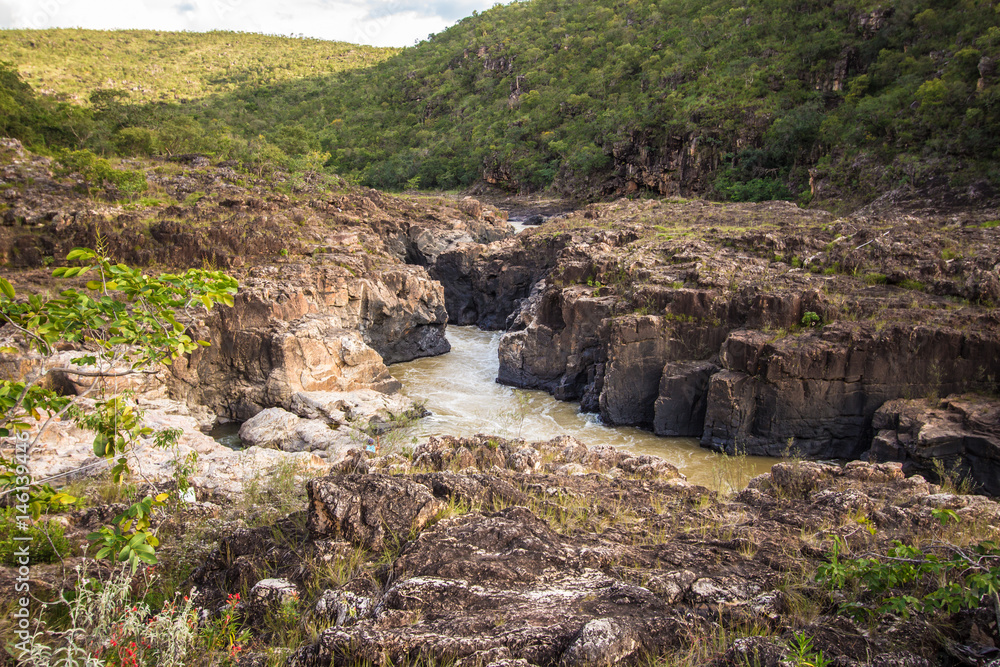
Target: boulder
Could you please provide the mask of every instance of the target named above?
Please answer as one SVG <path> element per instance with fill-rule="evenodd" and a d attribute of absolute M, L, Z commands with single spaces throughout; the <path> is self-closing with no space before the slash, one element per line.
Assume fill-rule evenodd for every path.
<path fill-rule="evenodd" d="M 339 538 L 366 549 L 380 549 L 409 540 L 410 531 L 422 529 L 445 504 L 433 496 L 426 486 L 408 479 L 381 475 L 349 474 L 312 479 L 307 486 L 309 498 L 308 515 L 308 528 L 313 539 Z"/>
<path fill-rule="evenodd" d="M 370 426 L 389 425 L 409 416 L 424 416 L 423 411 L 418 409 L 412 400 L 398 393 L 388 394 L 370 389 L 361 389 L 348 392 L 328 392 L 324 391 L 298 392 L 292 395 L 287 406 L 290 411 L 303 418 L 313 420 L 323 420 L 330 424 L 348 425 L 356 429 L 363 429 Z"/>
<path fill-rule="evenodd" d="M 248 447 L 254 446 L 292 452 L 321 451 L 330 456 L 337 456 L 347 449 L 359 446 L 365 438 L 358 432 L 348 426 L 341 427 L 339 423 L 331 423 L 318 419 L 304 419 L 281 408 L 267 408 L 245 422 L 240 428 L 239 434 L 242 442 Z"/>
<path fill-rule="evenodd" d="M 269 578 L 258 581 L 250 590 L 245 601 L 245 611 L 251 618 L 264 618 L 269 612 L 273 612 L 285 605 L 293 604 L 299 600 L 300 592 L 295 584 L 285 578 Z"/>
<path fill-rule="evenodd" d="M 372 598 L 356 594 L 350 591 L 340 590 L 325 590 L 316 603 L 314 609 L 315 614 L 336 627 L 352 625 L 359 620 L 369 615 L 374 605 Z"/>

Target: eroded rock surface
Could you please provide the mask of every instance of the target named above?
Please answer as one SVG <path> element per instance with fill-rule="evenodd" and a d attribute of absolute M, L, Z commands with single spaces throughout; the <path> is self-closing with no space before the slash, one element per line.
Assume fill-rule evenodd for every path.
<path fill-rule="evenodd" d="M 434 274 L 443 282 L 452 320 L 508 329 L 501 339 L 499 381 L 516 386 L 544 389 L 560 399 L 577 400 L 611 424 L 640 425 L 665 435 L 697 436 L 705 446 L 733 453 L 780 455 L 789 450 L 808 457 L 857 458 L 872 446 L 874 413 L 886 400 L 975 390 L 996 393 L 1000 367 L 1000 318 L 989 288 L 1000 276 L 1000 237 L 988 219 L 994 212 L 967 210 L 956 212 L 864 210 L 841 218 L 776 202 L 750 205 L 619 201 L 553 217 L 540 229 L 523 231 L 517 238 L 483 246 L 469 246 L 439 256 Z"/>
<path fill-rule="evenodd" d="M 679 482 L 673 474 L 637 476 L 620 467 L 590 468 L 578 476 L 549 472 L 578 461 L 604 461 L 607 457 L 568 440 L 527 445 L 550 458 L 541 468 L 503 465 L 521 443 L 482 438 L 437 440 L 423 453 L 446 468 L 472 454 L 463 471 L 387 475 L 384 471 L 399 465 L 392 456 L 368 460 L 372 474 L 335 474 L 311 483 L 308 536 L 289 523 L 277 526 L 283 537 L 262 532 L 224 544 L 193 577 L 207 597 L 222 582 L 243 581 L 249 588 L 261 580 L 314 581 L 316 563 L 357 562 L 356 550 L 369 544 L 371 568 L 334 587 L 321 583 L 315 597 L 301 600 L 319 626 L 319 638 L 294 652 L 287 664 L 302 667 L 344 663 L 386 665 L 409 661 L 459 661 L 465 665 L 600 665 L 636 662 L 688 650 L 708 636 L 727 637 L 721 647 L 702 650 L 719 665 L 737 665 L 750 658 L 777 665 L 790 658 L 793 634 L 804 633 L 827 658 L 841 665 L 936 664 L 941 646 L 969 646 L 998 632 L 988 621 L 959 622 L 945 639 L 921 615 L 907 620 L 889 615 L 880 619 L 877 632 L 833 613 L 827 593 L 806 579 L 790 588 L 798 573 L 824 561 L 835 537 L 854 552 L 879 551 L 896 539 L 938 539 L 942 527 L 933 512 L 945 507 L 982 533 L 995 533 L 1000 525 L 1000 505 L 984 497 L 947 494 L 920 477 L 905 478 L 901 464 L 851 463 L 844 467 L 810 462 L 781 463 L 730 500 Z M 818 605 L 818 616 L 803 617 L 793 612 L 804 596 Z M 767 628 L 765 637 L 742 637 L 739 628 Z M 863 517 L 875 531 L 859 530 L 857 517 Z M 237 557 L 231 566 L 220 558 L 226 552 Z M 501 452 L 493 459 L 482 450 Z"/>
<path fill-rule="evenodd" d="M 932 477 L 944 474 L 949 476 L 956 485 L 966 482 L 990 495 L 1000 496 L 1000 405 L 980 395 L 961 395 L 940 401 L 927 399 L 912 400 L 898 399 L 883 404 L 876 413 L 873 426 L 876 433 L 869 456 L 874 461 L 901 461 L 906 471 Z"/>

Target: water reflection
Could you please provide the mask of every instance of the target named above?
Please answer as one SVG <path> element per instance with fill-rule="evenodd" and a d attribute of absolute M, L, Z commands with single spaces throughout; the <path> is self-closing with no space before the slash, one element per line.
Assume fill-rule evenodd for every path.
<path fill-rule="evenodd" d="M 434 414 L 418 423 L 416 436 L 447 435 L 465 436 L 484 433 L 535 440 L 545 440 L 563 434 L 572 436 L 589 445 L 612 445 L 638 453 L 655 454 L 675 464 L 692 482 L 718 488 L 769 470 L 775 459 L 749 456 L 737 466 L 722 461 L 722 457 L 700 447 L 695 438 L 662 438 L 644 430 L 628 427 L 609 427 L 600 423 L 596 415 L 579 412 L 579 404 L 557 401 L 545 392 L 513 390 L 495 382 L 499 364 L 497 354 L 500 333 L 480 331 L 474 327 L 448 327 L 448 337 L 453 349 L 449 354 L 390 366 L 391 373 L 403 383 L 403 392 L 413 398 L 426 401 L 426 406 Z"/>

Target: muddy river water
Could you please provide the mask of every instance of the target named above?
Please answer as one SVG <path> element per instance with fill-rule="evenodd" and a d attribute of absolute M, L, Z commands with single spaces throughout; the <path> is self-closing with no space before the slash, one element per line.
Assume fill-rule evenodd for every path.
<path fill-rule="evenodd" d="M 466 436 L 483 433 L 534 440 L 545 440 L 561 435 L 570 435 L 589 445 L 611 445 L 635 452 L 660 456 L 677 466 L 690 481 L 716 489 L 744 485 L 750 477 L 768 471 L 777 459 L 758 457 L 725 458 L 700 447 L 695 438 L 664 438 L 636 428 L 604 426 L 595 414 L 580 413 L 578 403 L 557 401 L 543 391 L 515 390 L 495 382 L 499 365 L 497 352 L 500 333 L 482 331 L 474 327 L 449 326 L 447 335 L 453 350 L 445 355 L 392 365 L 389 370 L 403 385 L 403 392 L 412 398 L 423 401 L 432 415 L 415 424 L 413 437 L 420 438 L 432 435 Z"/>

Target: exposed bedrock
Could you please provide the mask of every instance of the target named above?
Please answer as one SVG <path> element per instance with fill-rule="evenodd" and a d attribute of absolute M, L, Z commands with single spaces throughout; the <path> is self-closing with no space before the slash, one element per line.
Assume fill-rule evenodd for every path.
<path fill-rule="evenodd" d="M 885 401 L 906 396 L 944 395 L 985 386 L 1000 373 L 1000 336 L 986 332 L 967 332 L 944 326 L 877 326 L 870 323 L 840 322 L 790 335 L 741 327 L 769 307 L 777 326 L 791 327 L 807 309 L 816 308 L 814 294 L 720 298 L 707 291 L 680 289 L 669 295 L 665 315 L 615 315 L 616 299 L 610 296 L 595 296 L 589 287 L 547 288 L 543 284 L 518 317 L 526 326 L 501 338 L 499 381 L 516 386 L 544 389 L 565 400 L 581 400 L 583 409 L 599 411 L 606 423 L 645 426 L 662 435 L 700 437 L 702 445 L 723 451 L 778 456 L 790 449 L 809 457 L 859 458 L 871 445 L 873 414 Z"/>
<path fill-rule="evenodd" d="M 500 340 L 498 382 L 544 390 L 563 400 L 579 400 L 583 410 L 599 412 L 605 423 L 642 426 L 662 435 L 698 437 L 704 446 L 730 452 L 778 456 L 789 450 L 808 457 L 859 458 L 872 447 L 874 412 L 888 400 L 971 391 L 996 392 L 1000 375 L 1000 316 L 987 292 L 964 289 L 971 281 L 983 286 L 999 275 L 992 222 L 913 216 L 879 218 L 869 212 L 841 218 L 784 204 L 739 205 L 618 201 L 555 217 L 542 228 L 487 246 L 464 246 L 441 254 L 431 273 L 443 282 L 451 321 L 507 330 Z M 963 248 L 961 260 L 948 247 Z"/>
<path fill-rule="evenodd" d="M 788 591 L 790 576 L 827 562 L 831 544 L 846 544 L 856 553 L 881 553 L 897 540 L 939 539 L 938 511 L 950 509 L 963 525 L 992 530 L 1000 516 L 1000 505 L 984 497 L 947 494 L 921 477 L 904 478 L 901 465 L 853 462 L 843 466 L 812 462 L 780 463 L 729 499 L 683 482 L 668 463 L 639 477 L 637 458 L 615 449 L 592 450 L 568 438 L 533 444 L 481 437 L 433 439 L 417 448 L 413 462 L 395 455 L 359 461 L 365 470 L 338 471 L 310 481 L 307 511 L 257 529 L 239 529 L 226 536 L 190 575 L 202 605 L 222 605 L 230 590 L 252 590 L 243 612 L 253 617 L 256 608 L 296 592 L 317 633 L 287 656 L 289 667 L 324 667 L 343 664 L 430 664 L 591 667 L 638 664 L 707 636 L 730 637 L 731 628 L 769 628 L 758 649 L 737 638 L 728 649 L 730 660 L 702 661 L 714 665 L 765 664 L 756 660 L 767 649 L 771 665 L 794 664 L 785 637 L 807 632 L 834 665 L 939 665 L 945 642 L 964 647 L 989 636 L 995 614 L 989 597 L 980 608 L 949 616 L 953 634 L 945 635 L 918 611 L 906 619 L 889 614 L 877 632 L 843 614 L 802 617 Z M 333 580 L 328 569 L 349 562 L 352 576 Z M 828 593 L 804 588 L 803 599 L 827 601 Z M 863 516 L 874 531 L 859 530 L 858 517 Z M 458 460 L 464 470 L 451 472 Z"/>
<path fill-rule="evenodd" d="M 466 244 L 440 254 L 429 273 L 444 286 L 446 303 L 451 323 L 462 325 L 475 324 L 485 329 L 520 328 L 524 325 L 516 321 L 530 295 L 537 292 L 537 281 L 550 276 L 562 284 L 584 282 L 611 264 L 603 258 L 607 253 L 638 238 L 638 233 L 632 228 L 598 231 L 592 234 L 541 234 L 528 238 L 510 238 L 486 245 Z M 552 275 L 558 265 L 558 276 Z"/>
<path fill-rule="evenodd" d="M 412 266 L 392 266 L 378 270 L 336 265 L 291 264 L 253 268 L 236 298 L 234 308 L 216 310 L 199 329 L 199 335 L 213 343 L 174 365 L 174 391 L 183 395 L 189 402 L 203 404 L 232 419 L 244 420 L 273 405 L 288 408 L 292 395 L 302 391 L 347 391 L 369 389 L 391 392 L 399 388 L 385 364 L 444 353 L 450 348 L 445 336 L 447 318 L 441 286 L 428 278 L 424 268 Z"/>
<path fill-rule="evenodd" d="M 580 400 L 584 410 L 600 411 L 603 419 L 612 424 L 648 426 L 663 435 L 701 435 L 708 374 L 693 371 L 691 363 L 703 365 L 716 356 L 730 331 L 749 321 L 764 321 L 790 327 L 817 300 L 814 293 L 778 295 L 741 294 L 727 300 L 708 290 L 659 288 L 649 290 L 643 297 L 660 306 L 663 315 L 617 314 L 621 300 L 588 286 L 575 285 L 562 289 L 539 283 L 533 296 L 527 300 L 516 321 L 525 327 L 501 338 L 499 381 L 508 384 L 547 390 L 562 400 Z"/>
<path fill-rule="evenodd" d="M 967 480 L 974 486 L 991 495 L 1000 495 L 1000 405 L 979 395 L 967 394 L 942 400 L 932 399 L 899 399 L 886 402 L 876 412 L 872 428 L 876 432 L 869 458 L 874 461 L 894 460 L 903 462 L 903 471 L 909 474 L 920 473 L 932 478 L 948 475 L 959 485 Z"/>
<path fill-rule="evenodd" d="M 1000 372 L 1000 340 L 995 334 L 966 332 L 946 327 L 891 325 L 880 330 L 872 324 L 839 322 L 810 333 L 773 340 L 766 332 L 742 330 L 732 333 L 722 347 L 721 362 L 724 370 L 711 378 L 702 444 L 716 449 L 766 455 L 781 455 L 791 442 L 791 450 L 813 457 L 857 458 L 869 448 L 872 435 L 872 419 L 877 409 L 888 400 L 906 396 L 946 395 L 971 388 Z"/>

